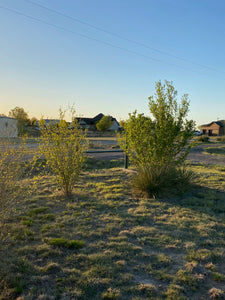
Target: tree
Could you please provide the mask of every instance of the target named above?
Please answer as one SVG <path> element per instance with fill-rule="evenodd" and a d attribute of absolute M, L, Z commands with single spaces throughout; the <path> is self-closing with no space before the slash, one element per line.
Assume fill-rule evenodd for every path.
<path fill-rule="evenodd" d="M 138 171 L 136 181 L 140 185 L 139 188 L 147 191 L 148 193 L 160 189 L 160 186 L 174 182 L 180 175 L 179 168 L 184 162 L 186 157 L 189 152 L 192 145 L 189 141 L 193 135 L 195 125 L 192 120 L 188 121 L 187 116 L 189 108 L 188 94 L 184 94 L 179 105 L 177 101 L 177 92 L 173 86 L 172 82 L 166 81 L 163 85 L 160 80 L 155 87 L 155 95 L 149 97 L 149 109 L 152 117 L 146 117 L 142 114 L 137 114 L 136 110 L 133 114 L 129 114 L 129 118 L 124 125 L 125 132 L 120 140 L 121 146 L 128 155 L 130 159 L 136 166 Z"/>
<path fill-rule="evenodd" d="M 18 129 L 19 135 L 24 135 L 22 134 L 26 133 L 26 126 L 30 124 L 30 120 L 29 119 L 28 114 L 23 108 L 16 106 L 15 108 L 9 111 L 9 116 L 16 119 L 18 122 Z"/>
<path fill-rule="evenodd" d="M 120 122 L 119 123 L 122 128 L 124 128 L 126 121 L 127 120 L 120 120 Z"/>
<path fill-rule="evenodd" d="M 111 116 L 107 115 L 107 116 L 104 115 L 101 119 L 96 125 L 97 130 L 101 131 L 105 131 L 111 127 L 113 122 L 112 122 L 111 118 L 112 120 Z"/>
<path fill-rule="evenodd" d="M 51 125 L 45 126 L 45 123 L 43 119 L 40 121 L 41 131 L 41 140 L 40 151 L 45 157 L 48 165 L 53 173 L 55 174 L 57 182 L 66 196 L 69 196 L 72 192 L 75 183 L 80 173 L 82 168 L 85 161 L 85 152 L 88 146 L 86 140 L 86 133 L 79 129 L 79 125 L 75 118 L 73 118 L 74 110 L 71 109 L 73 124 L 72 130 L 68 125 L 68 123 L 64 119 L 66 113 L 60 110 L 60 123 L 56 125 Z"/>

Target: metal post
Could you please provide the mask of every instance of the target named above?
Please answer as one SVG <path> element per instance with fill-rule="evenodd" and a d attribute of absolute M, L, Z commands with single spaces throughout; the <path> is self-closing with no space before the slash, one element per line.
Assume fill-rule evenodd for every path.
<path fill-rule="evenodd" d="M 125 167 L 124 165 L 125 169 L 128 169 L 129 162 L 129 158 L 127 154 L 127 135 L 125 132 L 125 141 L 126 145 L 125 154 Z"/>
<path fill-rule="evenodd" d="M 129 158 L 127 154 L 125 152 L 125 169 L 128 169 L 129 162 Z"/>

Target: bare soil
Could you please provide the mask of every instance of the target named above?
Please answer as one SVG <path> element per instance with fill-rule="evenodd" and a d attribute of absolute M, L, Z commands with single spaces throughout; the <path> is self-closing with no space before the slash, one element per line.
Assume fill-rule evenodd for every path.
<path fill-rule="evenodd" d="M 208 164 L 225 166 L 225 157 L 223 156 L 215 155 L 211 154 L 207 154 L 203 153 L 205 149 L 206 148 L 213 147 L 211 148 L 221 147 L 221 144 L 212 144 L 206 143 L 208 144 L 202 144 L 195 147 L 191 150 L 187 158 L 189 160 L 193 163 L 203 163 Z"/>

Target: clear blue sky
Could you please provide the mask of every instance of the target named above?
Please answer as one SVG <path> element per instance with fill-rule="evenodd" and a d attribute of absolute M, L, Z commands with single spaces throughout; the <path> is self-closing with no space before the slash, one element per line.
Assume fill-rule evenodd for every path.
<path fill-rule="evenodd" d="M 31 116 L 57 118 L 59 108 L 74 104 L 78 115 L 92 117 L 101 112 L 112 115 L 119 120 L 128 118 L 128 113 L 137 110 L 148 115 L 148 97 L 154 93 L 154 86 L 156 81 L 165 79 L 173 82 L 179 98 L 185 93 L 189 94 L 190 102 L 190 117 L 200 124 L 219 119 L 225 119 L 225 1 L 221 0 L 59 0 L 0 0 L 0 113 L 8 115 L 9 110 L 17 106 L 23 107 Z"/>

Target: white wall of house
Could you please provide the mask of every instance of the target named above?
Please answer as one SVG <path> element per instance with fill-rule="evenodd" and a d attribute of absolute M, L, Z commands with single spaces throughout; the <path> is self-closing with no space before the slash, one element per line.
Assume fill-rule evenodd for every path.
<path fill-rule="evenodd" d="M 108 130 L 116 131 L 119 130 L 120 126 L 116 120 L 113 120 L 113 123 Z"/>
<path fill-rule="evenodd" d="M 18 127 L 17 120 L 9 117 L 4 116 L 0 116 L 0 138 L 5 137 L 17 137 L 18 135 Z"/>

